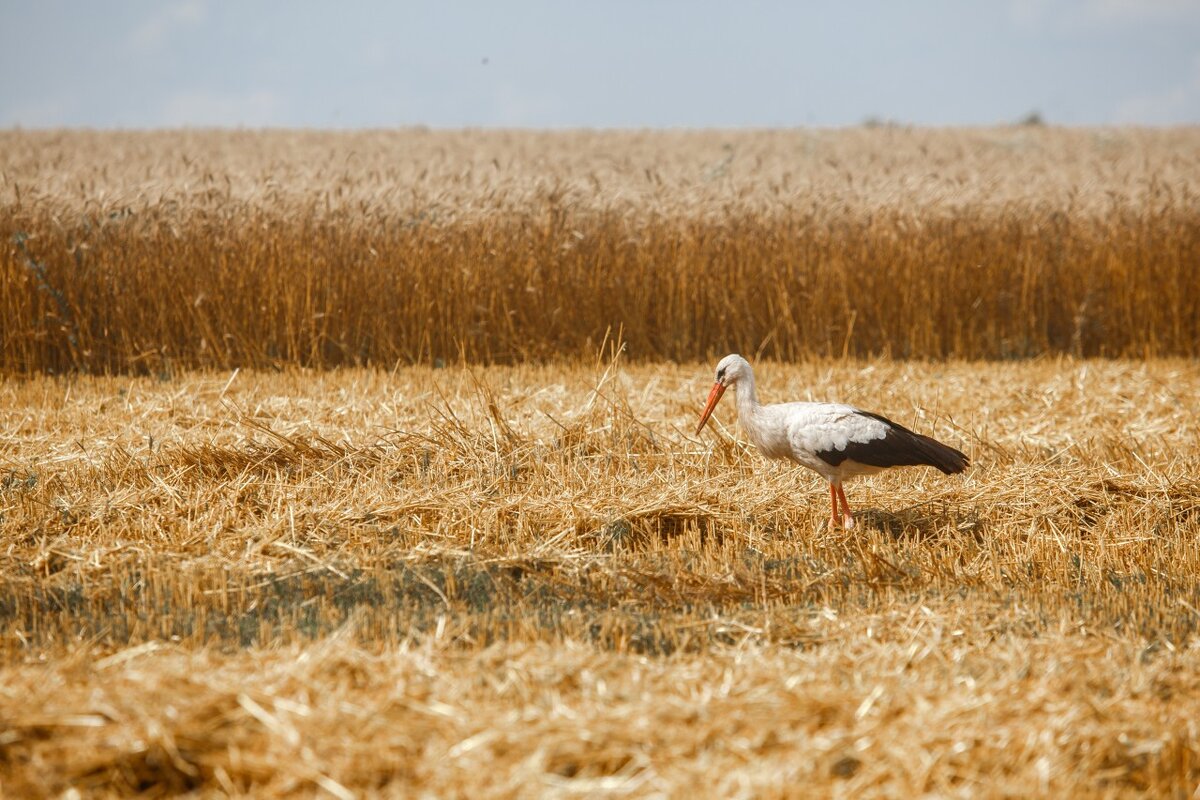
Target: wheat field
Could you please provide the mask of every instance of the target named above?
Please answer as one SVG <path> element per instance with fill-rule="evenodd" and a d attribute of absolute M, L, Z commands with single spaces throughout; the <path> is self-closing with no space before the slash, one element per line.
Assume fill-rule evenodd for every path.
<path fill-rule="evenodd" d="M 758 365 L 764 400 L 810 397 L 852 401 L 967 449 L 975 464 L 964 477 L 913 468 L 851 485 L 861 524 L 853 533 L 827 527 L 826 493 L 816 476 L 764 460 L 737 437 L 732 406 L 719 408 L 713 432 L 691 436 L 712 365 L 638 365 L 608 358 L 581 365 L 207 373 L 158 377 L 38 377 L 4 384 L 2 408 L 0 789 L 12 796 L 163 794 L 194 789 L 204 795 L 577 796 L 1014 795 L 1187 796 L 1200 780 L 1200 545 L 1200 433 L 1194 420 L 1200 373 L 1195 361 L 845 362 Z"/>
<path fill-rule="evenodd" d="M 695 361 L 738 351 L 791 361 L 811 357 L 1007 359 L 1059 353 L 1083 357 L 1196 357 L 1200 348 L 1200 130 L 1015 128 L 953 130 L 891 129 L 662 132 L 166 132 L 0 131 L 0 372 L 157 372 L 191 368 L 375 366 L 470 362 L 507 363 L 593 357 L 608 331 L 622 330 L 632 360 Z"/>
<path fill-rule="evenodd" d="M 0 797 L 399 797 L 1196 796 L 1200 765 L 1200 130 L 1020 128 L 626 132 L 406 131 L 0 131 Z M 764 459 L 740 436 L 728 401 L 700 437 L 692 435 L 717 357 L 737 350 L 754 361 L 762 399 L 849 401 L 967 451 L 973 466 L 960 477 L 920 468 L 890 472 L 848 486 L 860 527 L 829 529 L 826 486 L 813 474 Z"/>

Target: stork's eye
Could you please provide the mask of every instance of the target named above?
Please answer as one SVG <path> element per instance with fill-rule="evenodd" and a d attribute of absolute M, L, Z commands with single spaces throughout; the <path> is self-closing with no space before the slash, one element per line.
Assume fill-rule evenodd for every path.
<path fill-rule="evenodd" d="M 717 379 L 719 380 L 723 380 L 725 373 L 725 369 L 723 368 L 718 371 L 717 375 Z"/>

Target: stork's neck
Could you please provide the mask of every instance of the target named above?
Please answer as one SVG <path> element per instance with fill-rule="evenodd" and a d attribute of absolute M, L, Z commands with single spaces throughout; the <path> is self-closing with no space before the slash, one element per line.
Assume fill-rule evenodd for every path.
<path fill-rule="evenodd" d="M 745 376 L 739 379 L 736 385 L 736 397 L 739 414 L 742 424 L 752 426 L 762 407 L 757 398 L 755 379 L 752 372 L 748 372 Z"/>

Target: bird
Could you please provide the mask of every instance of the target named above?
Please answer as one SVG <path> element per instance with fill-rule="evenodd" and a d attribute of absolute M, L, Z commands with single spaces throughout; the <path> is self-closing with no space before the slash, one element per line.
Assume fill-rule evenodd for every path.
<path fill-rule="evenodd" d="M 892 467 L 930 465 L 947 474 L 963 473 L 970 464 L 968 456 L 961 451 L 911 430 L 881 415 L 844 404 L 817 402 L 794 402 L 763 405 L 758 401 L 753 371 L 749 362 L 739 354 L 730 354 L 718 363 L 714 382 L 695 433 L 699 436 L 725 391 L 732 386 L 736 392 L 740 426 L 763 455 L 772 459 L 789 460 L 816 472 L 829 482 L 832 507 L 830 529 L 838 525 L 840 501 L 842 527 L 847 530 L 854 527 L 854 518 L 843 488 L 844 481 Z"/>

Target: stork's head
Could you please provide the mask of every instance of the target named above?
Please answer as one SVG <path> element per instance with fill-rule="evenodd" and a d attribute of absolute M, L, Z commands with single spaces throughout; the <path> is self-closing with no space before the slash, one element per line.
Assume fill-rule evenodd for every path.
<path fill-rule="evenodd" d="M 751 374 L 750 364 L 738 354 L 732 354 L 725 357 L 718 363 L 716 373 L 716 380 L 708 397 L 706 406 L 702 414 L 696 431 L 697 435 L 701 432 L 726 389 Z"/>

